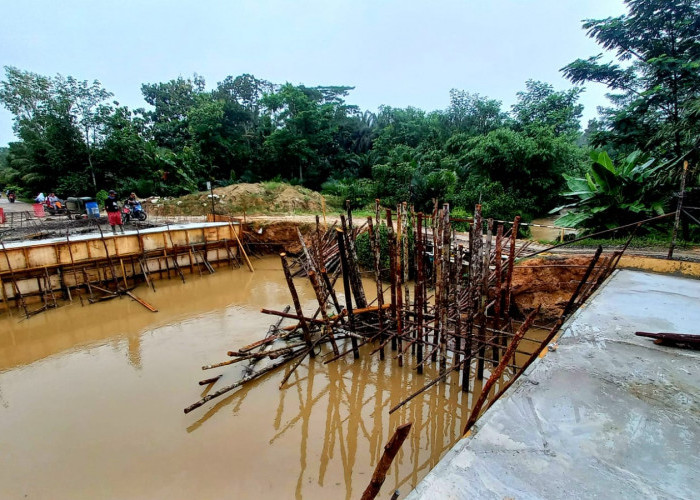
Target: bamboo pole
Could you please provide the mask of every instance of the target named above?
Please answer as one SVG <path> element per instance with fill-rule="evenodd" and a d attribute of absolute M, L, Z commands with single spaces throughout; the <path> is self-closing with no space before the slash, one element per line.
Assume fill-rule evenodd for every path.
<path fill-rule="evenodd" d="M 233 226 L 232 222 L 229 221 L 229 225 L 234 235 L 238 245 L 240 251 L 244 257 L 247 266 L 251 272 L 254 272 L 254 269 L 249 259 L 241 241 L 237 233 L 237 232 Z"/>
<path fill-rule="evenodd" d="M 302 354 L 307 349 L 303 349 L 294 352 L 289 356 L 283 357 L 279 362 L 271 364 L 271 365 L 257 372 L 255 372 L 228 386 L 224 387 L 217 391 L 208 395 L 184 409 L 184 413 L 186 414 L 203 405 L 209 401 L 235 389 L 243 385 L 248 382 L 256 379 L 276 369 L 276 368 Z"/>

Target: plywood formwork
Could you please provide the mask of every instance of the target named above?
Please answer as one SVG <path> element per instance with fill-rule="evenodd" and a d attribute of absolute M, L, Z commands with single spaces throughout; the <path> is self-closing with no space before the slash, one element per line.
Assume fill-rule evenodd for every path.
<path fill-rule="evenodd" d="M 62 291 L 65 298 L 71 299 L 71 291 L 77 289 L 81 292 L 89 291 L 92 299 L 91 283 L 105 289 L 112 281 L 116 287 L 115 293 L 129 288 L 128 280 L 142 279 L 150 282 L 151 278 L 179 276 L 184 280 L 183 271 L 198 272 L 213 272 L 212 265 L 224 261 L 232 265 L 238 265 L 242 234 L 240 222 L 211 222 L 150 228 L 140 231 L 129 231 L 123 234 L 96 234 L 69 236 L 29 242 L 0 243 L 0 289 L 5 307 L 13 300 L 16 306 L 26 308 L 24 302 L 26 297 L 40 297 L 48 307 L 48 296 L 57 291 Z"/>

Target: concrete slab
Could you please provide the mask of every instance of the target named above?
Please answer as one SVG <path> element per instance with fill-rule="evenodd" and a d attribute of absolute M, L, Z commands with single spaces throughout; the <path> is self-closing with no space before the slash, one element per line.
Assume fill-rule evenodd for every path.
<path fill-rule="evenodd" d="M 700 490 L 700 352 L 657 346 L 651 340 L 635 336 L 634 331 L 700 333 L 700 281 L 634 271 L 618 271 L 567 324 L 557 350 L 536 362 L 513 388 L 482 417 L 471 436 L 461 440 L 407 498 L 412 499 L 463 499 L 647 498 L 698 498 Z"/>
<path fill-rule="evenodd" d="M 184 230 L 217 227 L 239 226 L 240 222 L 199 222 L 197 223 L 181 223 L 171 224 L 167 226 L 159 226 L 141 229 L 142 230 L 125 229 L 124 233 L 113 234 L 109 226 L 105 224 L 101 227 L 105 238 L 118 238 L 124 235 L 133 235 L 138 234 L 143 235 Z M 66 242 L 66 236 L 41 239 L 7 242 L 4 246 L 8 249 L 27 247 L 36 247 L 49 245 Z M 96 227 L 93 232 L 78 234 L 71 234 L 69 238 L 71 242 L 87 241 L 92 240 L 101 240 L 101 235 Z"/>

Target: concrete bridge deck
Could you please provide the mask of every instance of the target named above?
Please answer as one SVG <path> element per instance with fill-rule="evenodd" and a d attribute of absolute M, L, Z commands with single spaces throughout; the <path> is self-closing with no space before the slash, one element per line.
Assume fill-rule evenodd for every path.
<path fill-rule="evenodd" d="M 617 272 L 567 324 L 557 350 L 537 361 L 509 392 L 482 417 L 471 436 L 461 439 L 407 498 L 412 499 L 463 499 L 680 498 L 697 498 L 700 470 L 700 352 L 656 345 L 649 339 L 635 336 L 634 331 L 700 333 L 700 280 L 624 270 Z"/>

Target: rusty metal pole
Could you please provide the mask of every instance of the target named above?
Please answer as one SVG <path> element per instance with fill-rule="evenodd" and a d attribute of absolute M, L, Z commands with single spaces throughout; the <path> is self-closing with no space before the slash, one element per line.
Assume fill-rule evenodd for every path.
<path fill-rule="evenodd" d="M 480 381 L 483 377 L 485 350 L 484 342 L 485 340 L 485 326 L 486 317 L 484 309 L 484 295 L 482 274 L 483 268 L 483 221 L 481 211 L 481 205 L 477 204 L 474 211 L 474 223 L 472 227 L 472 250 L 470 276 L 470 284 L 472 287 L 474 311 L 474 315 L 478 328 L 478 341 L 479 346 L 477 364 L 477 377 Z"/>
<path fill-rule="evenodd" d="M 383 307 L 384 303 L 383 290 L 383 285 L 381 277 L 381 254 L 379 233 L 378 235 L 375 231 L 371 217 L 368 218 L 369 237 L 374 258 L 374 268 L 377 296 L 379 331 L 382 332 L 384 329 L 384 312 Z M 385 357 L 383 342 L 385 337 L 383 333 L 380 333 L 379 340 L 381 345 L 380 354 L 380 358 L 382 361 Z M 380 226 L 378 226 L 376 231 L 378 231 Z"/>
<path fill-rule="evenodd" d="M 397 289 L 397 283 L 396 262 L 397 258 L 396 253 L 396 237 L 390 225 L 389 230 L 388 239 L 390 263 L 391 303 L 391 314 L 394 319 L 400 314 L 398 306 Z M 397 342 L 396 335 L 392 335 L 391 346 L 392 351 L 397 351 Z"/>
<path fill-rule="evenodd" d="M 310 351 L 310 356 L 315 358 L 315 353 L 313 349 L 313 345 L 311 336 L 311 332 L 303 314 L 299 299 L 286 258 L 286 253 L 281 253 L 280 256 L 284 273 L 293 302 L 303 333 L 303 337 L 306 344 Z"/>
<path fill-rule="evenodd" d="M 515 249 L 519 225 L 521 218 L 520 216 L 516 216 L 514 220 L 510 238 L 509 258 L 505 292 L 506 293 L 505 302 L 504 314 L 506 318 L 510 319 L 511 293 L 512 278 L 515 260 Z"/>
<path fill-rule="evenodd" d="M 342 230 L 336 227 L 336 232 L 340 257 L 341 261 L 345 300 L 345 307 L 348 312 L 350 325 L 353 332 L 355 323 L 354 318 L 352 302 L 352 295 L 350 283 L 346 249 L 345 246 L 344 236 Z M 353 355 L 355 359 L 359 359 L 359 352 L 356 338 L 352 337 L 351 339 L 353 350 Z"/>
<path fill-rule="evenodd" d="M 415 253 L 416 267 L 415 302 L 415 308 L 417 328 L 416 334 L 417 338 L 417 364 L 418 362 L 417 373 L 423 374 L 423 345 L 424 341 L 423 330 L 423 302 L 424 294 L 423 290 L 424 284 L 424 257 L 423 236 L 422 231 L 423 217 L 423 213 L 418 213 L 416 220 L 416 249 Z"/>

